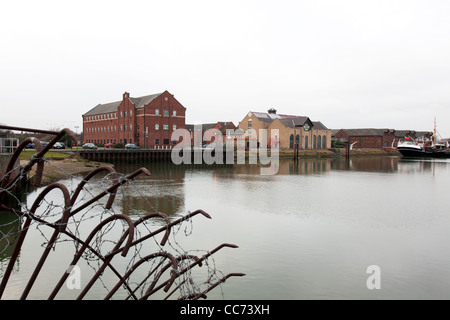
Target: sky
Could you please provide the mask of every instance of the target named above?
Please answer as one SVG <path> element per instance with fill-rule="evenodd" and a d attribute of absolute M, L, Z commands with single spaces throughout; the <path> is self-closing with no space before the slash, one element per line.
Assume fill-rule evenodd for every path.
<path fill-rule="evenodd" d="M 279 0 L 275 1 L 229 0 L 102 1 L 91 0 L 65 1 L 1 1 L 2 13 L 0 25 L 0 123 L 12 126 L 52 129 L 66 127 L 80 133 L 82 127 L 82 115 L 98 104 L 121 100 L 125 91 L 136 97 L 168 91 L 186 108 L 186 123 L 208 123 L 220 121 L 232 121 L 237 125 L 249 111 L 266 111 L 273 106 L 279 113 L 307 116 L 331 129 L 368 127 L 433 131 L 435 118 L 438 132 L 444 139 L 450 136 L 450 0 L 381 0 L 373 1 L 351 0 Z"/>

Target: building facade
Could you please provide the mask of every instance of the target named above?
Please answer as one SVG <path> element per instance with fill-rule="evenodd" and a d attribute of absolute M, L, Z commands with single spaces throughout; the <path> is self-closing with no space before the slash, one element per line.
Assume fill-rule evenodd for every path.
<path fill-rule="evenodd" d="M 361 128 L 359 129 L 342 129 L 336 130 L 333 134 L 333 138 L 339 141 L 348 142 L 354 148 L 367 148 L 374 149 L 395 148 L 399 142 L 408 138 L 413 140 L 426 138 L 431 139 L 433 132 L 426 132 L 410 130 L 381 129 L 375 128 Z"/>
<path fill-rule="evenodd" d="M 185 124 L 186 108 L 179 102 L 167 91 L 164 92 L 140 97 L 130 97 L 129 93 L 125 92 L 121 101 L 119 101 L 98 105 L 83 115 L 83 141 L 101 145 L 111 143 L 115 144 L 120 143 L 124 144 L 133 143 L 138 145 L 142 148 L 170 148 L 176 145 L 177 141 L 171 141 L 172 132 L 178 129 L 185 129 Z"/>
<path fill-rule="evenodd" d="M 233 122 L 216 122 L 218 123 L 193 124 L 186 124 L 186 128 L 190 133 L 192 144 L 194 140 L 194 134 L 195 130 L 202 130 L 198 133 L 200 136 L 202 141 L 200 146 L 210 144 L 214 142 L 219 142 L 215 139 L 220 139 L 221 142 L 224 143 L 231 138 L 236 138 L 236 130 L 238 129 Z M 217 134 L 208 138 L 205 138 L 205 132 L 212 129 L 215 130 Z"/>
<path fill-rule="evenodd" d="M 287 150 L 296 148 L 297 145 L 299 150 L 322 149 L 327 149 L 331 148 L 331 131 L 319 121 L 311 121 L 309 117 L 292 115 L 277 114 L 277 110 L 270 108 L 267 113 L 263 112 L 249 112 L 239 124 L 239 129 L 243 130 L 247 135 L 249 140 L 255 140 L 260 141 L 259 134 L 260 129 L 267 129 L 267 147 L 273 147 L 277 144 L 280 150 Z M 259 147 L 265 147 L 258 144 Z M 277 133 L 274 129 L 278 130 Z"/>

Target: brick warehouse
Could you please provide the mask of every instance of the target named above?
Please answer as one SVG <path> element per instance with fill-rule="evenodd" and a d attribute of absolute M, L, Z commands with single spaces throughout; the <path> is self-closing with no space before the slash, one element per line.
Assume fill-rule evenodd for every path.
<path fill-rule="evenodd" d="M 99 104 L 83 115 L 83 141 L 93 143 L 98 145 L 110 143 L 124 143 L 122 144 L 134 143 L 144 148 L 169 148 L 175 146 L 178 141 L 170 141 L 172 132 L 177 129 L 185 129 L 185 120 L 186 108 L 177 101 L 167 90 L 163 92 L 135 98 L 130 96 L 128 92 L 123 93 L 123 100 L 104 104 Z"/>

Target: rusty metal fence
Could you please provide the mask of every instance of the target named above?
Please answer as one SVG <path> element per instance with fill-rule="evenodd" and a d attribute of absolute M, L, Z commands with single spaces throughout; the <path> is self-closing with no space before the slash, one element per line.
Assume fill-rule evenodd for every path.
<path fill-rule="evenodd" d="M 48 291 L 37 299 L 58 299 L 61 292 L 74 277 L 74 267 L 81 265 L 89 269 L 89 281 L 83 281 L 84 286 L 78 289 L 73 299 L 192 299 L 207 298 L 208 292 L 223 284 L 228 278 L 245 275 L 241 273 L 224 273 L 217 268 L 213 255 L 225 248 L 237 248 L 235 244 L 223 243 L 210 250 L 183 250 L 179 237 L 184 224 L 193 225 L 193 218 L 197 216 L 210 219 L 210 215 L 202 210 L 195 210 L 175 219 L 149 207 L 149 213 L 133 220 L 130 216 L 115 212 L 113 205 L 124 186 L 131 184 L 135 178 L 151 174 L 147 169 L 141 168 L 128 175 L 120 174 L 109 166 L 95 168 L 76 183 L 76 187 L 70 188 L 59 181 L 42 188 L 30 206 L 24 203 L 16 194 L 27 182 L 29 172 L 35 165 L 34 187 L 40 186 L 46 160 L 45 155 L 59 139 L 66 134 L 76 141 L 72 131 L 65 129 L 57 133 L 52 141 L 43 148 L 38 138 L 26 138 L 18 147 L 0 181 L 0 215 L 11 214 L 18 218 L 15 227 L 0 229 L 0 253 L 7 251 L 11 252 L 5 264 L 0 264 L 0 299 L 8 295 L 9 281 L 21 271 L 17 266 L 20 256 L 27 252 L 25 245 L 30 233 L 41 235 L 43 248 L 36 264 L 27 278 L 21 292 L 20 299 L 27 299 L 48 266 L 51 255 L 62 255 L 67 261 L 57 274 L 52 274 L 53 283 L 48 285 Z M 35 143 L 36 153 L 27 163 L 15 167 L 19 155 L 28 143 Z M 104 190 L 92 195 L 88 185 L 100 177 Z M 47 200 L 48 194 L 59 192 L 59 205 Z M 99 285 L 103 290 L 91 293 Z M 67 246 L 71 252 L 67 254 Z"/>

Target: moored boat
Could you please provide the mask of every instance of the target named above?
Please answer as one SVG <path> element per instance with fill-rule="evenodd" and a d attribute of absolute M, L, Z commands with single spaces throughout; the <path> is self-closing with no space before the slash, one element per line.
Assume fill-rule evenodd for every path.
<path fill-rule="evenodd" d="M 432 153 L 431 150 L 427 150 L 423 145 L 410 140 L 405 140 L 407 141 L 401 142 L 397 145 L 397 150 L 405 157 L 432 157 Z"/>

